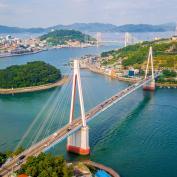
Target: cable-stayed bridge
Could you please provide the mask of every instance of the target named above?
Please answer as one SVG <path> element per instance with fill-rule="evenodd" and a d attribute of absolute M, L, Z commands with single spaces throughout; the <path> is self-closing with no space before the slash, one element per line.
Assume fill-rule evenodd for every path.
<path fill-rule="evenodd" d="M 24 164 L 29 156 L 37 156 L 42 152 L 46 152 L 52 147 L 61 142 L 62 140 L 67 139 L 67 151 L 76 153 L 82 155 L 87 155 L 90 153 L 89 138 L 89 128 L 87 123 L 93 119 L 98 115 L 109 108 L 114 104 L 118 102 L 135 91 L 141 87 L 145 90 L 149 90 L 151 91 L 155 90 L 155 79 L 159 76 L 161 72 L 154 72 L 153 63 L 152 47 L 150 47 L 145 75 L 145 78 L 123 90 L 117 93 L 111 97 L 102 102 L 87 112 L 85 114 L 84 102 L 83 97 L 81 80 L 80 76 L 79 61 L 74 59 L 74 70 L 72 83 L 73 83 L 72 89 L 71 104 L 69 124 L 66 125 L 60 129 L 59 129 L 51 135 L 38 142 L 27 149 L 2 167 L 0 169 L 0 176 L 7 176 L 11 172 L 20 169 L 21 165 Z M 78 87 L 78 93 L 81 112 L 81 116 L 77 119 L 74 119 L 74 111 L 75 107 L 76 91 Z M 152 72 L 150 76 L 146 75 L 148 74 L 149 66 L 151 63 L 151 72 Z"/>

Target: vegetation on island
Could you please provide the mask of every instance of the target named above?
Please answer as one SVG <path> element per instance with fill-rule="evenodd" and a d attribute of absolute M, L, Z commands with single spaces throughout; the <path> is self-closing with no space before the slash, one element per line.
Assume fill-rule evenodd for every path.
<path fill-rule="evenodd" d="M 18 155 L 24 151 L 24 148 L 22 147 L 17 148 L 15 151 L 7 151 L 2 153 L 1 151 L 0 154 L 0 167 L 5 163 L 8 158 L 12 158 Z"/>
<path fill-rule="evenodd" d="M 67 44 L 68 41 L 78 41 L 82 43 L 87 42 L 95 41 L 96 40 L 89 35 L 83 34 L 82 32 L 73 30 L 54 30 L 56 31 L 49 32 L 49 33 L 44 35 L 40 37 L 40 40 L 46 40 L 47 42 L 48 43 L 54 46 L 59 45 L 63 45 Z"/>
<path fill-rule="evenodd" d="M 5 153 L 1 153 L 0 151 L 0 166 L 1 168 L 2 164 L 4 164 L 7 159 L 7 155 Z"/>
<path fill-rule="evenodd" d="M 19 147 L 14 151 L 7 151 L 6 153 L 7 157 L 14 157 L 18 155 L 24 151 L 25 149 L 24 148 L 20 146 L 21 147 Z"/>
<path fill-rule="evenodd" d="M 21 169 L 16 173 L 21 174 L 26 174 L 32 177 L 59 177 L 57 176 L 64 177 L 69 177 L 73 176 L 73 167 L 72 165 L 68 165 L 62 156 L 55 157 L 50 154 L 46 154 L 42 153 L 40 155 L 36 157 L 32 156 L 28 158 L 26 163 L 22 165 Z"/>
<path fill-rule="evenodd" d="M 130 45 L 126 47 L 117 50 L 113 50 L 108 52 L 103 52 L 101 55 L 102 59 L 103 57 L 102 64 L 104 66 L 120 64 L 121 63 L 124 68 L 128 68 L 132 67 L 136 69 L 145 70 L 147 62 L 149 48 L 151 45 L 153 49 L 154 65 L 155 70 L 162 70 L 163 74 L 159 78 L 158 82 L 162 82 L 177 83 L 176 77 L 177 65 L 177 41 L 174 41 L 170 39 L 162 39 L 160 40 L 151 41 L 149 42 L 147 41 L 133 45 Z"/>
<path fill-rule="evenodd" d="M 23 164 L 21 168 L 17 172 L 17 174 L 26 174 L 32 177 L 38 177 L 36 176 L 43 177 L 59 177 L 57 176 L 65 177 L 69 177 L 73 176 L 73 171 L 74 173 L 73 166 L 74 165 L 68 165 L 62 156 L 56 156 L 58 157 L 53 156 L 50 154 L 40 153 L 37 157 L 33 156 L 29 157 L 26 162 L 27 163 Z M 14 151 L 15 152 L 9 151 L 2 153 L 0 151 L 0 167 L 5 163 L 8 158 L 12 158 L 15 157 L 24 151 L 24 150 L 21 146 Z"/>
<path fill-rule="evenodd" d="M 177 80 L 175 78 L 177 77 L 177 73 L 175 71 L 171 70 L 163 70 L 162 74 L 159 76 L 158 81 L 160 83 L 166 83 L 173 84 L 177 84 Z"/>
<path fill-rule="evenodd" d="M 54 83 L 62 78 L 60 70 L 51 65 L 46 63 L 42 61 L 35 61 L 33 62 L 28 62 L 27 64 L 21 65 L 15 65 L 8 67 L 5 69 L 1 69 L 0 72 L 0 88 L 8 89 L 9 88 L 20 88 L 33 86 L 37 86 L 52 83 Z"/>

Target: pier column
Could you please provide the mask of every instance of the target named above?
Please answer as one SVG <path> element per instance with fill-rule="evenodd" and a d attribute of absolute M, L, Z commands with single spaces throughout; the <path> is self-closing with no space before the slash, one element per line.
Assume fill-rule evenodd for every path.
<path fill-rule="evenodd" d="M 83 127 L 78 131 L 69 137 L 68 136 L 67 147 L 67 151 L 78 154 L 83 155 L 88 155 L 90 154 L 89 139 L 89 130 L 88 126 L 84 127 Z"/>
<path fill-rule="evenodd" d="M 156 87 L 155 84 L 155 80 L 154 80 L 149 83 L 143 86 L 143 90 L 146 91 L 154 91 Z"/>

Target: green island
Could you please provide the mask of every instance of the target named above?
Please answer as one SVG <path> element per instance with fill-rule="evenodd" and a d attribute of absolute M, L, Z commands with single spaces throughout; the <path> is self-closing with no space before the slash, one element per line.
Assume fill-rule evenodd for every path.
<path fill-rule="evenodd" d="M 162 70 L 162 74 L 158 79 L 157 83 L 172 84 L 177 84 L 177 78 L 176 80 L 177 74 L 177 42 L 176 38 L 175 40 L 171 39 L 163 39 L 151 41 L 147 41 L 133 45 L 130 45 L 126 47 L 117 50 L 113 50 L 108 52 L 103 52 L 101 55 L 102 58 L 101 63 L 102 66 L 114 66 L 122 64 L 120 65 L 124 68 L 122 69 L 127 69 L 132 67 L 141 71 L 142 71 L 141 74 L 143 74 L 146 67 L 149 47 L 152 46 L 153 49 L 154 65 L 155 70 Z"/>
<path fill-rule="evenodd" d="M 74 42 L 77 41 L 81 43 L 89 42 L 93 42 L 96 40 L 89 35 L 85 34 L 82 33 L 82 32 L 74 30 L 56 30 L 51 32 L 50 32 L 47 34 L 41 36 L 40 39 L 41 41 L 45 41 L 44 40 L 49 44 L 53 46 L 60 45 L 67 45 L 69 41 L 70 42 Z"/>
<path fill-rule="evenodd" d="M 57 81 L 61 80 L 62 76 L 60 70 L 51 65 L 46 63 L 42 61 L 36 61 L 32 62 L 28 62 L 27 64 L 21 65 L 15 65 L 8 67 L 5 69 L 1 69 L 0 72 L 0 88 L 2 89 L 21 88 L 37 86 L 53 83 L 57 82 Z"/>

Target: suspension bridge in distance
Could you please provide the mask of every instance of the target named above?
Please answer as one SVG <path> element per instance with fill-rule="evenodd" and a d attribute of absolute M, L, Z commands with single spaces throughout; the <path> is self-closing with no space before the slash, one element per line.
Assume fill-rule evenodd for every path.
<path fill-rule="evenodd" d="M 109 108 L 113 105 L 132 93 L 141 87 L 145 90 L 149 90 L 151 91 L 155 90 L 155 79 L 162 73 L 159 71 L 154 73 L 153 64 L 152 47 L 150 47 L 147 65 L 146 70 L 145 78 L 123 90 L 117 93 L 111 97 L 107 99 L 90 110 L 85 114 L 83 95 L 82 94 L 82 88 L 80 74 L 79 64 L 79 60 L 74 60 L 74 65 L 73 82 L 71 102 L 70 116 L 69 123 L 62 128 L 56 131 L 56 132 L 35 144 L 30 147 L 2 167 L 0 169 L 0 176 L 8 176 L 9 173 L 20 169 L 21 165 L 25 163 L 28 157 L 33 156 L 38 156 L 42 152 L 46 152 L 51 148 L 65 139 L 67 139 L 67 151 L 75 153 L 81 155 L 87 155 L 90 153 L 89 140 L 89 128 L 87 123 L 93 119 L 98 115 Z M 74 120 L 74 106 L 76 94 L 76 88 L 78 88 L 80 106 L 81 112 L 81 116 Z M 147 75 L 149 68 L 151 62 L 151 68 L 152 74 L 149 76 Z M 78 84 L 78 87 L 75 86 Z"/>
<path fill-rule="evenodd" d="M 132 33 L 127 32 L 125 33 L 123 38 L 118 40 L 107 40 L 102 38 L 102 34 L 101 32 L 97 32 L 96 35 L 96 41 L 97 47 L 100 45 L 108 43 L 116 44 L 122 42 L 120 41 L 124 41 L 124 47 L 128 46 L 129 45 L 136 44 L 134 43 L 142 42 L 140 41 L 131 34 Z"/>

